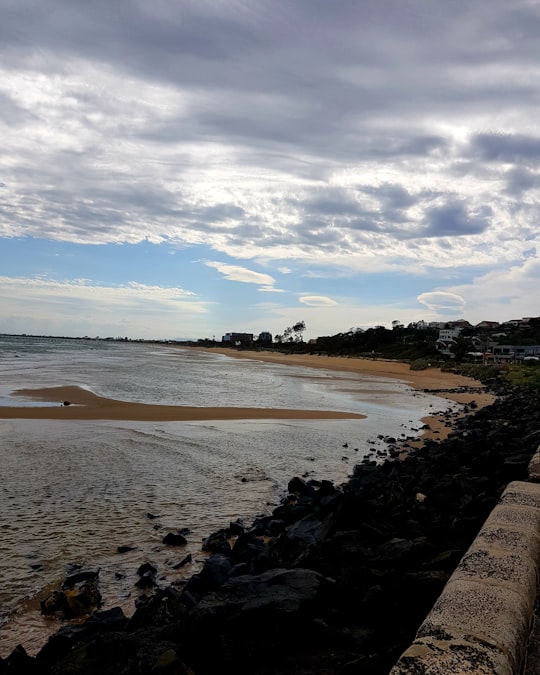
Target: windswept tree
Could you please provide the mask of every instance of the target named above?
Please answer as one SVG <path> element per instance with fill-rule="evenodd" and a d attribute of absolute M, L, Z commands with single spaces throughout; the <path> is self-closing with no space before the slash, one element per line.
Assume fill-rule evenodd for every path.
<path fill-rule="evenodd" d="M 291 343 L 303 343 L 303 333 L 306 328 L 305 321 L 299 321 L 291 326 L 284 329 L 282 336 L 274 336 L 277 343 L 278 337 L 282 338 L 278 342 Z"/>
<path fill-rule="evenodd" d="M 292 326 L 292 330 L 295 336 L 295 341 L 298 342 L 303 342 L 303 334 L 306 329 L 306 326 L 304 321 L 303 320 L 296 323 L 296 324 Z"/>

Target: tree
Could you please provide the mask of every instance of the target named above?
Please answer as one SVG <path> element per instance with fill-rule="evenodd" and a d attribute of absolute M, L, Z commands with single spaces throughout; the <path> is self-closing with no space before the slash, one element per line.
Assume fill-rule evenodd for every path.
<path fill-rule="evenodd" d="M 470 338 L 459 335 L 456 339 L 455 343 L 450 348 L 455 357 L 457 361 L 461 361 L 468 352 L 473 350 L 474 346 Z"/>
<path fill-rule="evenodd" d="M 299 321 L 292 326 L 285 328 L 282 335 L 275 335 L 275 341 L 281 343 L 296 343 L 298 344 L 303 342 L 302 335 L 306 328 L 305 321 Z"/>
<path fill-rule="evenodd" d="M 303 340 L 303 332 L 305 331 L 306 327 L 305 323 L 303 320 L 296 323 L 296 324 L 292 326 L 292 331 L 294 332 L 295 336 L 295 341 L 298 342 L 302 342 Z"/>

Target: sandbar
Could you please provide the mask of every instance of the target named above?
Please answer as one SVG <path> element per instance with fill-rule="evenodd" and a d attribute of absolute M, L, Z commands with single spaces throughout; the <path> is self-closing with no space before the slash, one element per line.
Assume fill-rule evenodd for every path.
<path fill-rule="evenodd" d="M 58 406 L 0 406 L 0 418 L 7 419 L 96 420 L 154 421 L 198 421 L 254 419 L 364 419 L 365 415 L 350 412 L 269 408 L 223 407 L 198 407 L 152 404 L 121 401 L 99 396 L 83 388 L 75 386 L 60 386 L 40 389 L 21 389 L 13 392 L 12 396 L 21 396 L 37 401 L 42 401 L 49 404 L 58 401 Z"/>
<path fill-rule="evenodd" d="M 350 412 L 271 408 L 221 407 L 199 407 L 138 403 L 112 399 L 100 396 L 81 387 L 67 385 L 37 389 L 21 389 L 13 392 L 12 396 L 21 396 L 38 403 L 31 406 L 0 406 L 0 419 L 100 420 L 151 421 L 194 421 L 264 419 L 365 419 L 365 415 Z M 290 366 L 324 369 L 330 371 L 355 373 L 360 375 L 396 379 L 407 384 L 417 390 L 430 392 L 462 404 L 467 404 L 474 400 L 479 408 L 492 403 L 496 398 L 485 391 L 484 387 L 477 381 L 463 376 L 444 372 L 435 367 L 420 371 L 411 371 L 406 363 L 396 361 L 350 357 L 339 357 L 310 354 L 285 354 L 280 352 L 239 350 L 217 347 L 211 348 L 179 347 L 221 354 L 233 358 L 253 359 Z M 449 431 L 444 416 L 434 415 L 423 419 L 431 425 L 427 437 L 443 438 Z M 39 400 L 47 404 L 40 407 Z"/>

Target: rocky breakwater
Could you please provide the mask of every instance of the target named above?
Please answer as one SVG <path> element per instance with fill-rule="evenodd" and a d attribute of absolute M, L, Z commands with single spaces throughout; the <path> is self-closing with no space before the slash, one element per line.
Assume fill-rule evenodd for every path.
<path fill-rule="evenodd" d="M 119 609 L 95 613 L 82 625 L 66 625 L 46 643 L 34 659 L 19 648 L 0 664 L 0 673 L 34 673 L 45 675 L 76 673 L 92 675 L 160 673 L 205 675 L 228 671 L 249 674 L 387 674 L 406 648 L 509 482 L 527 479 L 527 466 L 540 441 L 540 394 L 515 390 L 501 393 L 496 403 L 456 422 L 456 428 L 445 441 L 430 441 L 401 461 L 362 461 L 346 484 L 339 488 L 326 481 L 290 480 L 288 497 L 270 515 L 257 518 L 248 528 L 239 526 L 212 534 L 204 543 L 210 555 L 202 570 L 183 585 L 152 589 L 143 599 L 132 617 L 127 619 Z"/>

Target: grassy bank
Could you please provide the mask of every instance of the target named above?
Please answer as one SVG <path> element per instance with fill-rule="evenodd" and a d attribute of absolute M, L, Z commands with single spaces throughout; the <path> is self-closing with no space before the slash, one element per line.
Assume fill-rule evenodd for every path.
<path fill-rule="evenodd" d="M 470 377 L 478 380 L 485 384 L 492 386 L 503 385 L 515 386 L 536 389 L 540 389 L 540 363 L 532 361 L 521 364 L 494 364 L 488 365 L 459 363 L 449 362 L 443 365 L 441 370 L 445 372 L 450 372 Z"/>

